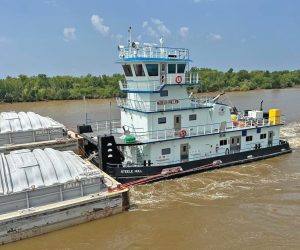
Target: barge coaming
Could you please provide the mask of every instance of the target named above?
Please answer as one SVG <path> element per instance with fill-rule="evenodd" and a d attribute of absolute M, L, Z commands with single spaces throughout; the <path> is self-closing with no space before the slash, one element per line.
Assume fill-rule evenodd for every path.
<path fill-rule="evenodd" d="M 48 148 L 44 150 L 38 149 L 13 151 L 6 155 L 1 153 L 0 158 L 0 200 L 1 204 L 0 211 L 0 243 L 4 244 L 10 242 L 38 235 L 77 224 L 118 213 L 129 208 L 129 204 L 128 189 L 111 192 L 110 189 L 119 185 L 119 183 L 87 161 L 83 160 L 72 152 L 68 151 L 61 152 L 53 149 Z"/>

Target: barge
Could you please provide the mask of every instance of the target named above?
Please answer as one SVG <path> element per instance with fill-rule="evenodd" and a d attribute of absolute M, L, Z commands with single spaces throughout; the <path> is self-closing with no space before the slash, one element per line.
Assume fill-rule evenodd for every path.
<path fill-rule="evenodd" d="M 84 147 L 85 153 L 97 163 L 99 167 L 118 180 L 124 183 L 161 174 L 162 177 L 179 176 L 267 158 L 281 155 L 292 151 L 288 142 L 280 138 L 280 127 L 284 125 L 281 116 L 281 110 L 275 108 L 268 111 L 263 111 L 262 102 L 259 109 L 245 110 L 239 110 L 221 101 L 221 94 L 210 98 L 194 97 L 192 93 L 188 93 L 188 88 L 201 84 L 198 75 L 189 69 L 190 56 L 189 49 L 164 47 L 162 38 L 160 46 L 148 43 L 141 44 L 130 40 L 127 46 L 120 45 L 118 49 L 120 58 L 116 61 L 122 66 L 126 80 L 119 82 L 121 91 L 127 94 L 127 98 L 117 98 L 117 103 L 121 112 L 121 121 L 113 121 L 97 122 L 78 126 L 78 131 L 85 140 Z"/>
<path fill-rule="evenodd" d="M 64 125 L 56 121 L 49 117 L 44 117 L 33 112 L 16 112 L 13 111 L 9 112 L 0 112 L 0 153 L 9 152 L 15 150 L 24 149 L 43 148 L 50 147 L 63 150 L 75 150 L 77 147 L 77 138 L 70 138 Z"/>
<path fill-rule="evenodd" d="M 52 231 L 114 214 L 121 212 L 129 207 L 128 189 L 110 191 L 120 184 L 89 162 L 84 160 L 77 155 L 70 151 L 60 151 L 49 148 L 46 149 L 22 150 L 13 151 L 8 154 L 1 154 L 0 167 L 0 243 L 3 244 L 34 236 L 40 235 Z"/>

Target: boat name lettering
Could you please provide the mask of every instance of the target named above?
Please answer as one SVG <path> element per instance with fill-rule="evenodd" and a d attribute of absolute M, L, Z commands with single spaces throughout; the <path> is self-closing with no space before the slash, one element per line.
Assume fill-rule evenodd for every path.
<path fill-rule="evenodd" d="M 178 104 L 179 102 L 179 100 L 173 99 L 171 100 L 159 100 L 157 101 L 157 105 L 161 105 L 172 104 Z"/>
<path fill-rule="evenodd" d="M 132 170 L 134 169 L 129 169 L 131 170 L 121 170 L 121 173 L 124 174 L 138 173 L 142 173 L 142 170 L 138 169 Z"/>

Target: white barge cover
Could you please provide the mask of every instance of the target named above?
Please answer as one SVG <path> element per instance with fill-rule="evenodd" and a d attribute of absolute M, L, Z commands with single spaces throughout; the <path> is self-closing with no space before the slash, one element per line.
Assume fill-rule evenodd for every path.
<path fill-rule="evenodd" d="M 49 148 L 43 149 L 35 149 L 32 151 L 26 149 L 13 151 L 6 155 L 2 153 L 0 159 L 0 214 L 27 208 L 80 197 L 90 194 L 97 193 L 106 189 L 102 172 L 89 162 L 85 161 L 71 151 L 60 151 Z"/>
<path fill-rule="evenodd" d="M 17 113 L 12 111 L 10 112 L 0 112 L 0 146 L 6 144 L 17 144 L 43 141 L 56 139 L 63 137 L 65 128 L 62 124 L 56 121 L 49 117 L 44 117 L 40 115 L 33 112 L 21 112 Z"/>

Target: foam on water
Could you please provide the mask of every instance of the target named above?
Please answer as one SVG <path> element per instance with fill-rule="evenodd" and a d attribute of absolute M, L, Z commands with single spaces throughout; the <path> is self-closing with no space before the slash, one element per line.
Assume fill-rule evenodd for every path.
<path fill-rule="evenodd" d="M 169 206 L 170 202 L 177 202 L 183 204 L 190 204 L 194 206 L 200 206 L 204 205 L 202 202 L 234 198 L 243 193 L 246 195 L 254 190 L 261 189 L 289 181 L 294 180 L 300 180 L 300 173 L 294 173 L 290 174 L 282 172 L 284 168 L 278 167 L 275 160 L 266 160 L 213 171 L 198 174 L 172 180 L 167 180 L 152 184 L 131 188 L 131 200 L 137 210 L 142 211 L 161 208 Z M 281 129 L 281 136 L 290 142 L 291 147 L 296 148 L 300 148 L 300 122 L 293 122 Z"/>
<path fill-rule="evenodd" d="M 162 208 L 170 205 L 170 203 L 175 202 L 189 204 L 189 203 L 194 206 L 202 206 L 205 202 L 217 200 L 234 198 L 241 195 L 243 196 L 248 195 L 256 190 L 265 188 L 276 185 L 293 180 L 300 180 L 300 174 L 294 173 L 292 174 L 282 173 L 282 169 L 277 167 L 262 161 L 249 164 L 242 165 L 214 171 L 202 173 L 178 179 L 162 181 L 157 183 L 140 186 L 135 187 L 131 189 L 131 201 L 135 206 L 135 210 L 143 211 Z"/>
<path fill-rule="evenodd" d="M 292 122 L 281 128 L 281 134 L 280 132 L 281 137 L 287 139 L 289 142 L 291 147 L 294 148 L 300 148 L 300 122 Z"/>

